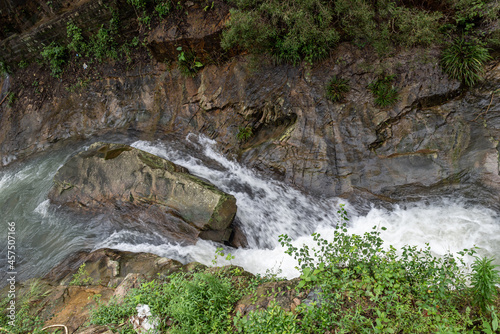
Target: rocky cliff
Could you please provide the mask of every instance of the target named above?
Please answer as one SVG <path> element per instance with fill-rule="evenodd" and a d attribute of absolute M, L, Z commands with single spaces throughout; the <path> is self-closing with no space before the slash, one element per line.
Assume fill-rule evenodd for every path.
<path fill-rule="evenodd" d="M 500 189 L 499 160 L 500 121 L 499 106 L 500 67 L 497 59 L 489 62 L 484 80 L 470 89 L 447 77 L 439 65 L 439 49 L 415 49 L 397 52 L 384 58 L 377 57 L 370 48 L 359 49 L 347 43 L 340 45 L 328 59 L 313 66 L 274 65 L 269 60 L 241 54 L 228 59 L 208 60 L 217 48 L 211 49 L 228 10 L 221 5 L 217 11 L 207 15 L 200 3 L 190 3 L 185 12 L 193 19 L 183 27 L 165 19 L 154 26 L 147 42 L 151 53 L 125 66 L 120 62 L 88 64 L 87 73 L 81 68 L 83 62 L 76 59 L 66 73 L 81 79 L 52 79 L 36 63 L 3 79 L 1 98 L 14 91 L 14 103 L 3 102 L 0 117 L 0 153 L 2 165 L 48 148 L 57 141 L 70 138 L 85 138 L 111 131 L 134 131 L 146 139 L 160 138 L 167 134 L 202 133 L 218 142 L 221 150 L 246 164 L 309 192 L 330 196 L 361 194 L 367 197 L 389 200 L 424 190 L 465 188 L 471 184 L 478 184 L 487 191 Z M 186 77 L 172 64 L 180 54 L 174 47 L 177 35 L 179 45 L 202 45 L 208 52 L 200 57 L 203 67 L 194 77 Z M 398 98 L 394 106 L 382 108 L 376 104 L 368 85 L 382 75 L 393 75 Z M 351 89 L 343 102 L 332 102 L 325 97 L 325 86 L 334 75 L 347 78 Z M 89 1 L 81 5 L 73 4 L 72 11 L 53 16 L 51 25 L 63 24 L 69 15 L 75 15 L 101 2 Z M 39 26 L 9 37 L 24 40 Z"/>

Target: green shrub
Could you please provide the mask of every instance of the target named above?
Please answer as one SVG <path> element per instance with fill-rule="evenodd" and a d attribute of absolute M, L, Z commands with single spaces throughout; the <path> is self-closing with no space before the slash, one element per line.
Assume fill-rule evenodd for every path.
<path fill-rule="evenodd" d="M 252 334 L 279 333 L 300 333 L 299 326 L 297 319 L 297 315 L 283 310 L 275 301 L 272 301 L 266 309 L 252 311 L 246 316 L 236 316 L 233 320 L 235 326 L 239 333 Z"/>
<path fill-rule="evenodd" d="M 492 264 L 494 258 L 481 257 L 476 257 L 472 266 L 471 281 L 473 294 L 475 303 L 484 311 L 493 303 L 493 301 L 497 294 L 496 285 L 500 283 L 500 277 L 499 272 L 494 268 L 499 267 Z"/>
<path fill-rule="evenodd" d="M 68 49 L 72 50 L 78 53 L 82 53 L 84 52 L 86 48 L 86 44 L 82 35 L 82 30 L 72 22 L 68 22 L 67 25 L 67 34 L 68 38 L 72 41 L 67 45 Z"/>
<path fill-rule="evenodd" d="M 140 288 L 131 290 L 120 303 L 113 300 L 106 306 L 101 302 L 91 314 L 91 323 L 101 325 L 107 325 L 116 327 L 126 322 L 126 329 L 133 333 L 126 318 L 136 314 L 136 308 L 138 304 L 144 304 L 150 307 L 152 315 L 159 319 L 158 330 L 164 332 L 168 329 L 168 333 L 215 333 L 224 332 L 231 327 L 231 312 L 233 305 L 240 296 L 239 291 L 233 288 L 229 279 L 212 274 L 204 273 L 196 273 L 191 276 L 184 274 L 175 274 L 169 277 L 168 283 L 155 280 L 141 284 Z M 167 319 L 171 319 L 173 323 L 171 327 L 167 326 Z"/>
<path fill-rule="evenodd" d="M 112 34 L 110 30 L 103 27 L 101 27 L 97 33 L 98 34 L 93 35 L 87 49 L 87 55 L 92 56 L 96 58 L 101 62 L 107 58 L 114 59 L 118 59 L 118 53 L 116 49 L 116 43 Z"/>
<path fill-rule="evenodd" d="M 172 2 L 169 0 L 165 0 L 155 6 L 155 10 L 160 18 L 167 16 L 172 8 Z"/>
<path fill-rule="evenodd" d="M 456 39 L 443 50 L 441 62 L 444 71 L 452 78 L 462 81 L 465 85 L 470 86 L 474 85 L 479 80 L 484 70 L 483 68 L 485 63 L 491 58 L 487 49 L 483 45 L 483 43 L 475 39 L 468 39 L 465 37 L 461 37 Z"/>
<path fill-rule="evenodd" d="M 239 129 L 237 136 L 238 141 L 243 142 L 248 140 L 253 134 L 252 128 L 249 126 L 245 126 L 247 127 L 240 126 Z"/>
<path fill-rule="evenodd" d="M 69 283 L 69 285 L 76 286 L 80 286 L 89 285 L 93 283 L 93 278 L 89 276 L 88 272 L 85 268 L 86 266 L 84 262 L 79 268 L 77 272 L 73 275 L 72 279 Z"/>
<path fill-rule="evenodd" d="M 6 311 L 11 299 L 7 297 L 0 301 L 0 328 L 4 329 L 7 333 L 16 334 L 21 334 L 30 333 L 34 334 L 43 333 L 42 328 L 44 322 L 38 315 L 39 310 L 35 304 L 48 294 L 48 288 L 42 284 L 40 280 L 36 279 L 31 281 L 27 289 L 22 296 L 16 300 L 16 307 L 15 320 L 13 320 L 7 316 Z"/>
<path fill-rule="evenodd" d="M 212 274 L 200 273 L 195 273 L 192 280 L 188 280 L 182 276 L 176 276 L 170 283 L 172 289 L 177 292 L 173 295 L 168 307 L 168 312 L 175 321 L 173 328 L 170 329 L 169 333 L 222 333 L 230 330 L 231 326 L 231 312 L 234 304 L 239 297 L 238 292 L 233 290 L 229 279 L 218 277 Z"/>
<path fill-rule="evenodd" d="M 368 85 L 368 87 L 371 91 L 375 99 L 375 104 L 381 107 L 387 107 L 392 105 L 396 103 L 398 99 L 398 92 L 396 88 L 392 84 L 395 78 L 395 75 L 386 75 L 382 74 L 378 79 Z"/>
<path fill-rule="evenodd" d="M 449 254 L 442 257 L 435 257 L 428 246 L 422 249 L 412 246 L 404 246 L 399 253 L 394 247 L 384 248 L 380 233 L 376 228 L 362 235 L 347 234 L 347 215 L 342 205 L 339 212 L 340 219 L 330 240 L 326 240 L 318 234 L 313 234 L 317 246 L 312 248 L 305 245 L 299 248 L 292 245 L 290 237 L 284 235 L 280 236 L 280 243 L 287 248 L 286 252 L 298 260 L 301 278 L 298 289 L 310 288 L 316 296 L 314 300 L 301 304 L 298 309 L 302 319 L 301 326 L 306 332 L 321 333 L 329 331 L 356 333 L 369 331 L 375 333 L 427 333 L 439 331 L 440 326 L 452 332 L 464 332 L 472 322 L 470 309 L 463 311 L 463 304 L 466 299 L 466 276 L 462 270 L 463 260 Z"/>
<path fill-rule="evenodd" d="M 178 67 L 182 75 L 189 77 L 195 77 L 198 72 L 204 66 L 199 60 L 196 55 L 194 51 L 191 50 L 186 52 L 182 51 L 182 47 L 178 47 L 177 50 L 181 52 L 178 55 Z"/>
<path fill-rule="evenodd" d="M 51 69 L 51 73 L 53 77 L 59 78 L 63 71 L 63 67 L 66 63 L 67 59 L 67 50 L 65 47 L 61 46 L 54 42 L 53 41 L 50 45 L 45 47 L 41 53 L 41 55 L 44 59 L 49 65 Z"/>
<path fill-rule="evenodd" d="M 331 78 L 326 87 L 326 97 L 332 101 L 335 102 L 341 101 L 349 91 L 350 89 L 347 79 L 339 78 L 335 76 Z"/>
<path fill-rule="evenodd" d="M 227 24 L 228 29 L 223 33 L 222 46 L 227 49 L 238 45 L 255 53 L 261 53 L 266 52 L 272 55 L 277 62 L 287 62 L 296 64 L 303 60 L 311 62 L 325 58 L 329 53 L 331 49 L 339 39 L 339 34 L 332 26 L 334 18 L 328 0 L 273 0 L 267 1 L 235 0 L 238 9 L 231 10 L 231 19 Z"/>

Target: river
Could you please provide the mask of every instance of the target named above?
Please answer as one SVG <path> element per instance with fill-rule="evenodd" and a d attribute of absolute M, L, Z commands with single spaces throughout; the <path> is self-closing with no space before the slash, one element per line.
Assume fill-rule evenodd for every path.
<path fill-rule="evenodd" d="M 391 204 L 370 203 L 365 201 L 350 203 L 338 198 L 320 198 L 307 195 L 283 183 L 265 177 L 225 157 L 217 151 L 215 143 L 207 138 L 190 135 L 184 140 L 147 142 L 115 137 L 104 139 L 115 142 L 120 141 L 170 160 L 189 169 L 191 173 L 206 179 L 237 198 L 237 216 L 248 239 L 249 247 L 245 249 L 225 249 L 235 257 L 231 262 L 253 273 L 276 273 L 289 278 L 297 276 L 296 263 L 285 253 L 278 241 L 279 234 L 288 234 L 297 245 L 306 244 L 313 246 L 311 233 L 318 232 L 326 238 L 331 237 L 339 218 L 337 212 L 340 204 L 344 203 L 349 215 L 349 231 L 356 234 L 370 231 L 373 226 L 388 228 L 380 233 L 387 245 L 391 244 L 397 247 L 408 244 L 424 247 L 428 242 L 436 254 L 440 255 L 475 246 L 480 247 L 479 254 L 500 258 L 500 214 L 474 198 L 444 195 Z M 184 246 L 170 242 L 147 227 L 120 230 L 104 216 L 85 218 L 60 210 L 49 202 L 47 195 L 52 185 L 52 178 L 68 158 L 87 147 L 92 142 L 76 143 L 44 153 L 0 170 L 0 203 L 1 221 L 4 233 L 0 245 L 2 270 L 0 274 L 1 283 L 5 282 L 7 275 L 7 223 L 15 222 L 16 271 L 18 280 L 41 276 L 71 253 L 81 250 L 93 250 L 104 247 L 137 252 L 149 252 L 184 262 L 197 261 L 211 266 L 218 245 L 208 241 L 199 240 L 196 245 Z M 228 263 L 220 258 L 218 264 Z"/>

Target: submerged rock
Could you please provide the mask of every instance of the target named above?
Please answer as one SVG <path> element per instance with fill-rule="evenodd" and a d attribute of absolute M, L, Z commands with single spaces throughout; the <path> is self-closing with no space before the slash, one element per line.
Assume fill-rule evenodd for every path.
<path fill-rule="evenodd" d="M 162 235 L 177 241 L 195 242 L 198 236 L 206 236 L 213 241 L 228 241 L 231 234 L 230 226 L 236 213 L 236 198 L 221 191 L 213 185 L 190 174 L 185 168 L 159 157 L 123 144 L 112 144 L 99 142 L 92 145 L 87 151 L 79 153 L 68 161 L 57 173 L 54 178 L 54 185 L 49 194 L 50 202 L 85 212 L 108 213 L 113 222 L 130 227 L 150 227 Z"/>

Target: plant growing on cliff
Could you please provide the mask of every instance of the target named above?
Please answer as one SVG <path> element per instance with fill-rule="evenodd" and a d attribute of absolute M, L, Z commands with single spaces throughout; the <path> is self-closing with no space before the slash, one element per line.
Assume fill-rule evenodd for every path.
<path fill-rule="evenodd" d="M 285 62 L 297 64 L 303 60 L 313 62 L 327 57 L 331 49 L 339 39 L 338 31 L 333 28 L 334 14 L 328 2 L 323 0 L 290 0 L 282 1 L 278 0 L 262 1 L 234 0 L 238 8 L 231 10 L 231 19 L 228 23 L 222 37 L 222 45 L 225 49 L 240 46 L 255 53 L 268 52 L 278 63 Z"/>
<path fill-rule="evenodd" d="M 69 285 L 74 286 L 80 286 L 91 285 L 93 282 L 93 278 L 89 276 L 89 272 L 85 269 L 86 265 L 84 262 L 79 268 L 77 272 L 73 275 L 72 279 L 69 283 Z"/>
<path fill-rule="evenodd" d="M 398 93 L 397 89 L 393 87 L 393 82 L 395 78 L 395 75 L 386 75 L 382 74 L 379 78 L 368 85 L 368 88 L 372 93 L 375 99 L 375 104 L 381 107 L 387 107 L 392 105 L 396 103 L 398 99 Z"/>
<path fill-rule="evenodd" d="M 72 41 L 67 45 L 68 49 L 72 50 L 78 53 L 82 53 L 85 52 L 87 46 L 84 40 L 84 38 L 82 34 L 82 30 L 72 22 L 68 22 L 67 25 L 67 37 Z"/>
<path fill-rule="evenodd" d="M 53 77 L 59 78 L 63 72 L 63 68 L 66 63 L 67 59 L 67 49 L 54 42 L 53 41 L 50 45 L 45 47 L 41 53 L 41 55 L 44 59 L 46 63 L 48 63 L 51 69 L 51 73 Z"/>
<path fill-rule="evenodd" d="M 349 91 L 350 89 L 347 79 L 336 77 L 338 76 L 333 76 L 329 81 L 326 87 L 326 97 L 330 100 L 334 102 L 337 102 L 342 100 Z"/>
<path fill-rule="evenodd" d="M 249 126 L 245 126 L 247 127 L 240 126 L 239 129 L 237 136 L 238 141 L 243 142 L 248 140 L 253 134 L 252 128 Z"/>
<path fill-rule="evenodd" d="M 181 52 L 178 55 L 178 67 L 182 75 L 189 77 L 195 77 L 198 72 L 204 66 L 199 60 L 196 55 L 192 50 L 184 52 L 181 46 L 176 49 Z"/>
<path fill-rule="evenodd" d="M 483 43 L 476 39 L 464 37 L 461 37 L 456 39 L 443 50 L 441 61 L 442 69 L 452 78 L 462 81 L 465 85 L 470 86 L 474 85 L 481 77 L 481 76 L 484 71 L 484 64 L 491 58 L 487 49 L 485 48 Z"/>

